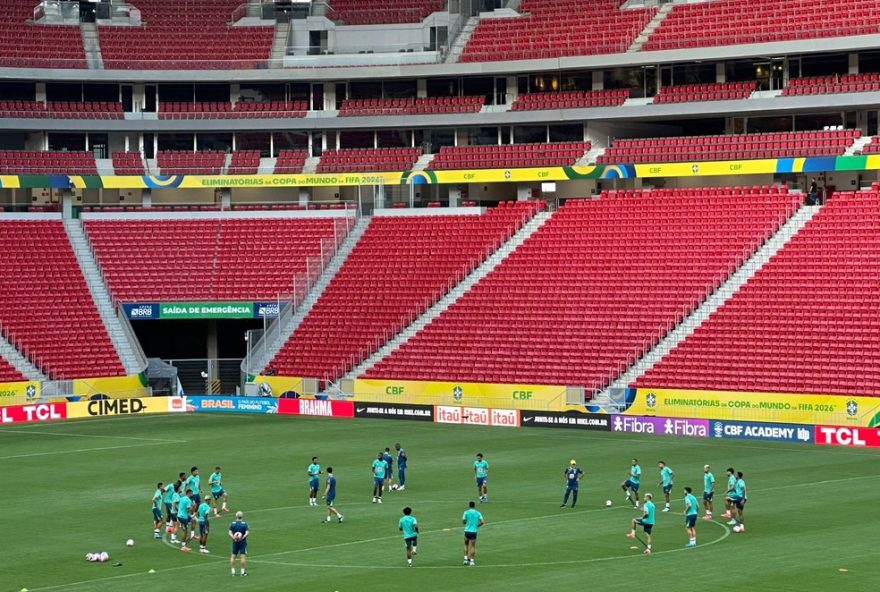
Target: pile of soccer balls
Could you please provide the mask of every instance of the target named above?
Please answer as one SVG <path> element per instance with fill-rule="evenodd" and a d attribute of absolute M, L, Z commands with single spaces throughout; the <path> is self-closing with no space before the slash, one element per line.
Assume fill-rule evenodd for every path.
<path fill-rule="evenodd" d="M 110 555 L 105 551 L 104 552 L 94 553 L 87 553 L 85 557 L 87 561 L 92 562 L 105 562 L 110 559 Z"/>

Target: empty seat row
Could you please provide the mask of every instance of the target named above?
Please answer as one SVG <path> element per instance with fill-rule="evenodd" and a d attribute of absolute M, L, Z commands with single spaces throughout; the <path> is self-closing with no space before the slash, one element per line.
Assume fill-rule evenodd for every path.
<path fill-rule="evenodd" d="M 558 143 L 518 144 L 478 146 L 443 147 L 430 163 L 430 168 L 436 170 L 465 169 L 494 167 L 511 168 L 518 168 L 536 166 L 562 166 L 574 164 L 590 150 L 590 142 L 562 142 Z"/>

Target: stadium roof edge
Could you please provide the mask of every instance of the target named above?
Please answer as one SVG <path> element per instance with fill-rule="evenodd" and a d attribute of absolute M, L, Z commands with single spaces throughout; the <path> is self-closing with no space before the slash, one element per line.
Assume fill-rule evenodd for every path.
<path fill-rule="evenodd" d="M 874 50 L 880 45 L 880 34 L 858 36 L 711 47 L 692 48 L 672 50 L 570 57 L 554 59 L 390 66 L 312 68 L 286 68 L 255 70 L 113 70 L 0 68 L 0 80 L 69 81 L 89 80 L 95 82 L 140 82 L 163 83 L 186 82 L 290 82 L 293 77 L 301 81 L 330 81 L 387 78 L 421 78 L 454 76 L 511 75 L 524 72 L 647 66 L 669 63 L 695 62 L 695 51 L 701 61 L 719 61 L 748 58 L 847 51 Z"/>

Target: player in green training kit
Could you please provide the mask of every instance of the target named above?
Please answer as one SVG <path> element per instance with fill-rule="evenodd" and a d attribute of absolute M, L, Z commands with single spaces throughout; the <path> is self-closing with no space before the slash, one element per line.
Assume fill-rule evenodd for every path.
<path fill-rule="evenodd" d="M 407 565 L 412 568 L 413 556 L 417 554 L 417 547 L 418 541 L 417 539 L 419 528 L 416 518 L 412 514 L 412 509 L 406 506 L 403 510 L 404 515 L 399 521 L 399 531 L 402 532 L 406 549 Z"/>
<path fill-rule="evenodd" d="M 198 467 L 191 467 L 191 475 L 185 480 L 185 488 L 192 491 L 192 501 L 196 506 L 200 505 L 201 501 L 200 479 Z"/>
<path fill-rule="evenodd" d="M 661 480 L 659 484 L 662 488 L 665 500 L 665 506 L 662 512 L 670 512 L 670 495 L 673 485 L 673 480 L 674 474 L 671 468 L 666 465 L 665 461 L 659 461 L 658 466 Z"/>
<path fill-rule="evenodd" d="M 642 518 L 632 520 L 630 533 L 625 536 L 633 539 L 637 538 L 635 532 L 636 526 L 641 525 L 646 536 L 645 549 L 644 554 L 649 555 L 652 553 L 652 530 L 655 523 L 655 505 L 652 500 L 652 494 L 646 493 L 644 496 L 643 514 Z"/>
<path fill-rule="evenodd" d="M 733 517 L 733 505 L 731 497 L 735 490 L 735 486 L 737 478 L 733 467 L 729 467 L 726 471 L 727 477 L 727 490 L 725 496 L 725 504 L 726 510 L 722 517 L 729 519 Z"/>
<path fill-rule="evenodd" d="M 737 479 L 734 486 L 734 492 L 729 496 L 734 509 L 734 517 L 727 523 L 734 525 L 733 531 L 739 533 L 744 532 L 744 516 L 743 518 L 744 507 L 747 501 L 747 491 L 746 484 L 743 478 L 743 473 L 739 470 L 736 474 Z"/>
<path fill-rule="evenodd" d="M 689 538 L 686 547 L 691 548 L 696 546 L 696 522 L 698 514 L 698 503 L 696 498 L 692 493 L 691 487 L 684 487 L 685 519 L 686 532 Z"/>
<path fill-rule="evenodd" d="M 482 453 L 478 453 L 473 466 L 476 479 L 476 484 L 478 488 L 478 494 L 480 503 L 485 503 L 488 501 L 487 486 L 489 467 L 489 463 L 485 460 Z"/>
<path fill-rule="evenodd" d="M 163 496 L 163 482 L 158 482 L 156 490 L 153 495 L 151 506 L 154 529 L 154 538 L 159 539 L 161 538 L 160 530 L 163 520 L 162 511 L 161 511 Z"/>
<path fill-rule="evenodd" d="M 475 552 L 478 529 L 485 524 L 482 514 L 475 509 L 475 502 L 469 501 L 469 509 L 464 512 L 462 519 L 464 526 L 464 565 L 475 566 Z"/>
<path fill-rule="evenodd" d="M 183 529 L 183 534 L 180 539 L 181 547 L 181 551 L 187 552 L 191 550 L 187 545 L 191 526 L 191 521 L 193 506 L 192 496 L 193 494 L 192 490 L 187 489 L 185 495 L 181 495 L 177 503 L 177 520 L 179 527 Z M 192 535 L 193 539 L 195 535 L 193 531 Z"/>
<path fill-rule="evenodd" d="M 326 522 L 331 522 L 331 516 L 335 514 L 339 523 L 343 523 L 344 517 L 334 506 L 334 503 L 336 495 L 336 477 L 334 476 L 332 467 L 327 467 L 327 476 L 325 492 L 322 498 L 326 500 L 327 510 Z"/>
<path fill-rule="evenodd" d="M 627 501 L 630 501 L 634 508 L 639 509 L 639 502 L 638 493 L 640 485 L 641 469 L 636 458 L 631 459 L 631 467 L 629 471 L 627 480 L 622 485 L 622 490 L 625 492 Z"/>
<path fill-rule="evenodd" d="M 209 520 L 208 516 L 211 511 L 211 506 L 207 499 L 201 501 L 196 511 L 197 519 L 199 530 L 199 541 L 200 553 L 207 554 L 210 552 L 206 547 L 209 530 Z"/>
<path fill-rule="evenodd" d="M 320 483 L 320 479 L 319 477 L 322 473 L 320 465 L 317 462 L 319 457 L 312 457 L 311 463 L 308 467 L 307 471 L 309 478 L 309 505 L 312 507 L 317 507 L 317 496 Z"/>
<path fill-rule="evenodd" d="M 705 511 L 704 520 L 711 520 L 713 516 L 713 501 L 715 485 L 715 480 L 714 476 L 710 470 L 710 466 L 708 464 L 704 466 L 704 479 L 703 504 Z"/>
<path fill-rule="evenodd" d="M 216 508 L 216 504 L 218 499 L 222 498 L 222 512 L 229 512 L 227 505 L 228 503 L 228 494 L 225 490 L 222 483 L 222 475 L 220 466 L 215 466 L 215 472 L 210 475 L 209 482 L 214 505 L 214 516 L 219 518 L 219 514 Z"/>
<path fill-rule="evenodd" d="M 382 495 L 385 479 L 387 465 L 384 459 L 384 454 L 380 451 L 377 457 L 372 464 L 372 471 L 374 484 L 373 489 L 373 496 L 372 503 L 382 503 Z"/>

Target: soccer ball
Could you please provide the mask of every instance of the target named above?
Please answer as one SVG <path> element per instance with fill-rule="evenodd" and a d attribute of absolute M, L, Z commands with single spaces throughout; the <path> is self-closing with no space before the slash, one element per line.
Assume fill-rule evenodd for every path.
<path fill-rule="evenodd" d="M 108 561 L 110 556 L 107 552 L 101 552 L 99 556 L 99 560 L 100 562 L 104 562 Z"/>
<path fill-rule="evenodd" d="M 233 534 L 233 539 L 236 541 L 241 541 L 243 537 L 242 533 L 238 532 L 237 532 Z"/>
<path fill-rule="evenodd" d="M 87 553 L 85 557 L 86 560 L 91 562 L 94 561 L 95 561 L 95 554 L 91 553 Z"/>
<path fill-rule="evenodd" d="M 128 547 L 132 547 L 136 544 L 135 543 L 133 539 L 128 539 L 126 542 L 126 546 Z"/>
<path fill-rule="evenodd" d="M 400 487 L 396 484 L 392 484 L 390 487 L 391 491 L 397 491 L 399 488 Z"/>
<path fill-rule="evenodd" d="M 166 533 L 173 533 L 174 531 L 174 527 L 169 525 L 169 526 L 166 527 Z"/>
<path fill-rule="evenodd" d="M 608 499 L 610 500 L 606 500 L 605 505 L 605 507 L 612 507 L 612 500 Z"/>
<path fill-rule="evenodd" d="M 736 525 L 733 527 L 733 531 L 737 533 L 739 533 L 743 531 L 741 525 Z"/>

